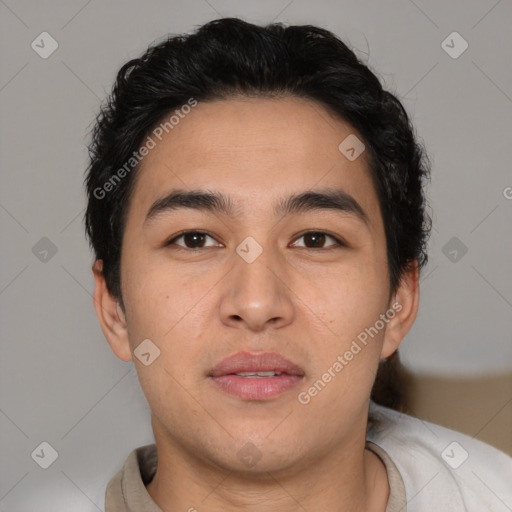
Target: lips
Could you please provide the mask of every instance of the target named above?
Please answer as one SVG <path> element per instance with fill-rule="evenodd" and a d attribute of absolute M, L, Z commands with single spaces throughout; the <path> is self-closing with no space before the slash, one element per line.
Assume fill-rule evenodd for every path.
<path fill-rule="evenodd" d="M 209 377 L 218 377 L 226 375 L 235 375 L 239 373 L 247 373 L 270 372 L 295 376 L 304 376 L 304 370 L 300 367 L 277 353 L 258 353 L 252 354 L 249 352 L 239 352 L 229 356 L 218 363 L 209 373 Z M 266 378 L 272 378 L 269 374 Z"/>
<path fill-rule="evenodd" d="M 262 401 L 274 398 L 298 385 L 303 379 L 305 374 L 303 369 L 277 353 L 260 353 L 252 354 L 248 352 L 240 352 L 224 359 L 211 370 L 208 376 L 215 385 L 223 392 L 243 400 L 254 401 Z"/>

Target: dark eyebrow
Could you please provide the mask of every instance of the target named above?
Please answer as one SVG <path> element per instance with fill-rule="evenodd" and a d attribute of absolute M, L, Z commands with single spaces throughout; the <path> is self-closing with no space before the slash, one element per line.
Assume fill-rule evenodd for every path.
<path fill-rule="evenodd" d="M 365 211 L 354 197 L 340 189 L 334 189 L 330 188 L 319 191 L 308 191 L 303 193 L 290 196 L 279 202 L 274 209 L 275 215 L 284 216 L 293 213 L 301 213 L 316 210 L 335 210 L 353 217 L 369 226 L 369 217 Z"/>
<path fill-rule="evenodd" d="M 173 190 L 167 195 L 155 201 L 151 206 L 146 214 L 145 223 L 165 212 L 186 208 L 212 212 L 217 212 L 222 213 L 228 216 L 232 216 L 235 209 L 234 205 L 228 197 L 221 193 L 198 190 L 187 191 L 185 190 Z"/>
<path fill-rule="evenodd" d="M 308 191 L 290 196 L 281 200 L 273 207 L 274 216 L 284 216 L 294 213 L 303 213 L 315 210 L 335 210 L 354 217 L 369 226 L 369 217 L 354 197 L 340 189 L 329 188 L 321 191 Z M 222 213 L 233 218 L 236 214 L 236 209 L 232 199 L 221 193 L 202 190 L 173 190 L 166 196 L 156 200 L 151 206 L 146 214 L 145 223 L 165 212 L 186 208 L 215 213 Z"/>

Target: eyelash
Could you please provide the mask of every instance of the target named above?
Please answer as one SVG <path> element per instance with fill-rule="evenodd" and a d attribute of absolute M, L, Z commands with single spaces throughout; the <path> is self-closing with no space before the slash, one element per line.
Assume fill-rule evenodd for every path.
<path fill-rule="evenodd" d="M 295 240 L 299 239 L 309 234 L 321 234 L 333 239 L 336 243 L 332 245 L 325 248 L 321 247 L 319 248 L 305 247 L 301 248 L 312 250 L 329 250 L 336 249 L 342 247 L 348 247 L 348 245 L 341 240 L 341 239 L 323 231 L 310 230 L 302 233 Z M 213 239 L 215 238 L 208 233 L 203 231 L 187 230 L 180 233 L 169 240 L 163 244 L 167 247 L 170 246 L 174 243 L 179 239 L 188 234 L 193 234 L 206 235 Z M 202 249 L 202 247 L 190 248 L 182 246 L 178 246 L 176 250 L 196 251 Z"/>

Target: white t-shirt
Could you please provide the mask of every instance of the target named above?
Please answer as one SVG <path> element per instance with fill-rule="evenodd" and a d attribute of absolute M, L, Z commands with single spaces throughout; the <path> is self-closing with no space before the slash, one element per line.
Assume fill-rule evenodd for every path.
<path fill-rule="evenodd" d="M 512 512 L 512 458 L 487 444 L 455 431 L 423 421 L 378 405 L 372 402 L 370 406 L 371 415 L 377 419 L 377 423 L 371 426 L 366 438 L 384 450 L 397 468 L 404 482 L 407 505 L 406 512 Z"/>

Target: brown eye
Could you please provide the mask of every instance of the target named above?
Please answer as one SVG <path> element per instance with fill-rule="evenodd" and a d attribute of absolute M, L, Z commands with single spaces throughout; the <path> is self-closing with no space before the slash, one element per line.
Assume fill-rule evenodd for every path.
<path fill-rule="evenodd" d="M 298 239 L 303 238 L 305 243 L 301 246 L 294 242 L 293 246 L 298 247 L 304 247 L 314 249 L 320 249 L 325 248 L 324 245 L 328 239 L 334 240 L 335 243 L 328 246 L 329 247 L 342 246 L 346 245 L 333 236 L 323 232 L 317 231 L 310 231 L 301 235 Z"/>
<path fill-rule="evenodd" d="M 205 247 L 205 243 L 206 239 L 209 238 L 214 239 L 206 233 L 197 231 L 187 231 L 179 235 L 168 241 L 166 245 L 170 245 L 175 244 L 181 247 L 192 249 L 199 249 Z M 175 242 L 183 238 L 183 244 Z M 212 247 L 211 246 L 206 246 L 207 247 Z"/>
<path fill-rule="evenodd" d="M 304 234 L 304 238 L 307 246 L 307 241 L 311 242 L 314 248 L 323 247 L 324 243 L 325 243 L 326 235 L 322 233 L 309 233 L 305 235 Z"/>

